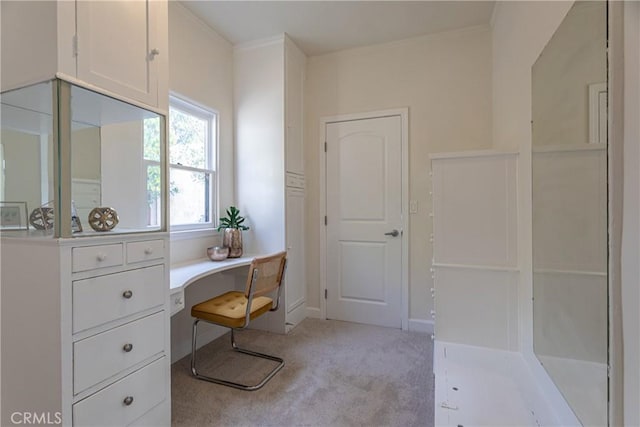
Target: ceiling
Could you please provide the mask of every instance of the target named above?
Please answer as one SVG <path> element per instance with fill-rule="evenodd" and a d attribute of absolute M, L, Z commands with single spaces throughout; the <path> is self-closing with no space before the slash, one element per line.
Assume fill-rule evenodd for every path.
<path fill-rule="evenodd" d="M 362 46 L 387 42 L 473 26 L 489 25 L 495 1 L 279 1 L 181 1 L 191 11 L 234 45 L 275 36 L 286 32 L 307 55 L 312 56 Z"/>

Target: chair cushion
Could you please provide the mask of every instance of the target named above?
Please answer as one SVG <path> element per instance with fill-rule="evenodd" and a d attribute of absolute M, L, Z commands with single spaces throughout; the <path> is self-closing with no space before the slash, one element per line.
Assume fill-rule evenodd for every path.
<path fill-rule="evenodd" d="M 243 292 L 231 291 L 193 306 L 191 310 L 191 316 L 200 319 L 231 328 L 240 328 L 244 326 L 245 322 L 246 309 L 247 299 Z M 253 298 L 251 309 L 250 318 L 251 320 L 263 314 L 271 309 L 273 300 L 269 297 L 262 296 Z"/>

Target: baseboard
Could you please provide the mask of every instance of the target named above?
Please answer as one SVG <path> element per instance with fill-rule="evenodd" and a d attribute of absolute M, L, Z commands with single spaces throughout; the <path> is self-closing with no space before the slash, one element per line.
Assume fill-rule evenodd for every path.
<path fill-rule="evenodd" d="M 409 331 L 421 332 L 425 333 L 434 334 L 434 320 L 416 319 L 409 319 L 408 323 L 408 327 Z"/>
<path fill-rule="evenodd" d="M 307 307 L 306 310 L 307 317 L 314 318 L 322 319 L 321 312 L 320 308 L 314 307 Z"/>

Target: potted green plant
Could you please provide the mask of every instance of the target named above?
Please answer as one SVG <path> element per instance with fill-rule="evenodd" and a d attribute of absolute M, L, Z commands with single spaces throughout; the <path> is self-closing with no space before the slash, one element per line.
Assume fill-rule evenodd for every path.
<path fill-rule="evenodd" d="M 230 206 L 226 211 L 227 216 L 220 218 L 218 229 L 218 231 L 224 230 L 223 241 L 223 246 L 229 248 L 229 258 L 236 258 L 242 256 L 243 251 L 242 244 L 242 235 L 241 231 L 245 230 L 249 230 L 249 226 L 244 225 L 245 218 L 240 215 L 240 211 L 234 206 Z"/>

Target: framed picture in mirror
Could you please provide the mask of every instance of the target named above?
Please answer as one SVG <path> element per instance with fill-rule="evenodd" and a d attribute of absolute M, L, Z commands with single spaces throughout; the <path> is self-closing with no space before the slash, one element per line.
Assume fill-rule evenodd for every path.
<path fill-rule="evenodd" d="M 0 201 L 0 230 L 28 230 L 27 211 L 27 202 L 16 202 Z"/>

